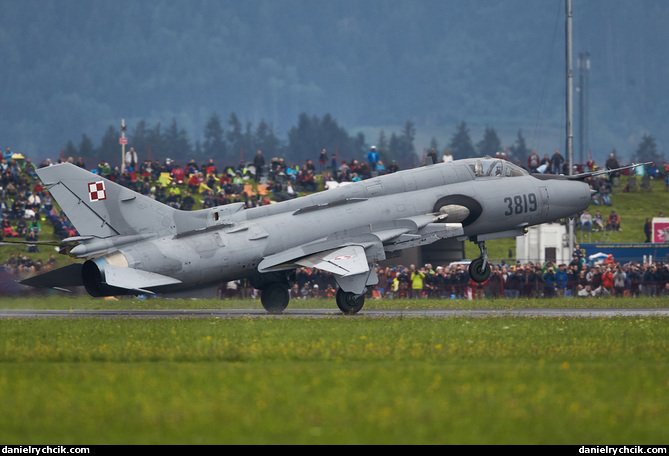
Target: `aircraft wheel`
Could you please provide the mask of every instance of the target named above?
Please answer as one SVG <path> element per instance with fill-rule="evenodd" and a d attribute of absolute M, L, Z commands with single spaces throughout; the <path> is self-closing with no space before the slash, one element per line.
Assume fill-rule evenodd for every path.
<path fill-rule="evenodd" d="M 481 283 L 485 281 L 489 278 L 491 272 L 491 268 L 489 263 L 486 264 L 485 271 L 482 266 L 484 261 L 483 258 L 477 258 L 470 263 L 469 268 L 469 273 L 471 278 L 476 282 Z"/>
<path fill-rule="evenodd" d="M 365 299 L 364 294 L 360 295 L 355 294 L 350 292 L 345 292 L 341 289 L 338 289 L 336 296 L 336 301 L 337 305 L 341 311 L 345 314 L 354 314 L 360 311 L 364 305 Z"/>
<path fill-rule="evenodd" d="M 272 284 L 261 291 L 261 303 L 266 311 L 272 314 L 277 314 L 283 312 L 287 307 L 290 298 L 288 289 L 279 284 Z"/>

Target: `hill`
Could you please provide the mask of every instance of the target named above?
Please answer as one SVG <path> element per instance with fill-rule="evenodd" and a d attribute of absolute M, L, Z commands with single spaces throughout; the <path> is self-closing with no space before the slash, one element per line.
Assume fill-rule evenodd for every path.
<path fill-rule="evenodd" d="M 414 144 L 419 153 L 433 137 L 443 149 L 461 120 L 467 122 L 477 143 L 485 127 L 495 127 L 504 147 L 512 145 L 519 130 L 523 131 L 530 147 L 543 153 L 565 147 L 564 1 L 506 0 L 494 2 L 464 2 L 457 0 L 339 0 L 333 3 L 306 0 L 248 0 L 240 3 L 199 0 L 142 0 L 130 1 L 28 0 L 0 2 L 0 107 L 0 143 L 35 159 L 52 158 L 71 140 L 77 145 L 85 134 L 97 147 L 110 124 L 117 128 L 124 117 L 132 129 L 142 120 L 165 126 L 174 121 L 187 132 L 192 148 L 202 139 L 208 117 L 236 112 L 244 125 L 268 121 L 283 140 L 302 112 L 321 117 L 328 113 L 351 132 L 366 131 L 367 144 L 375 143 L 382 128 L 389 135 L 409 120 L 415 124 L 421 143 Z M 591 67 L 581 93 L 586 93 L 583 135 L 579 138 L 600 160 L 614 148 L 626 159 L 646 132 L 656 136 L 661 153 L 669 142 L 663 120 L 669 117 L 668 73 L 669 3 L 663 0 L 574 0 L 574 86 L 580 87 L 576 55 L 588 52 Z M 575 97 L 575 128 L 578 124 L 579 97 Z"/>

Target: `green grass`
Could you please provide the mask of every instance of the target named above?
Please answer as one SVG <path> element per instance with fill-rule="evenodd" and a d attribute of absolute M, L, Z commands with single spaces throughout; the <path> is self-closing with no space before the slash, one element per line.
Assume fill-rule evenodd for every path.
<path fill-rule="evenodd" d="M 577 308 L 663 308 L 669 306 L 667 300 L 661 297 L 613 298 L 604 298 L 499 299 L 466 300 L 462 299 L 376 299 L 367 298 L 363 309 L 465 309 L 469 308 L 486 309 Z M 105 309 L 130 309 L 147 310 L 178 309 L 238 309 L 263 310 L 259 299 L 164 299 L 159 298 L 142 300 L 132 297 L 124 297 L 116 299 L 93 298 L 87 295 L 72 296 L 60 293 L 47 296 L 36 296 L 15 298 L 9 297 L 3 298 L 0 304 L 1 309 L 51 309 L 55 310 L 88 309 L 94 310 Z M 335 312 L 339 312 L 334 299 L 314 299 L 300 300 L 294 299 L 290 301 L 288 309 L 331 309 Z"/>
<path fill-rule="evenodd" d="M 659 444 L 666 440 L 668 327 L 664 318 L 573 319 L 569 318 L 370 318 L 335 316 L 323 319 L 296 318 L 180 319 L 0 319 L 0 429 L 0 440 L 10 444 L 309 444 L 567 444 Z M 137 309 L 262 308 L 257 300 L 227 300 L 101 299 L 55 295 L 47 297 L 9 298 L 2 300 L 2 308 L 55 309 Z M 665 299 L 622 299 L 545 300 L 368 300 L 366 308 L 404 308 L 663 307 Z M 292 301 L 291 307 L 337 309 L 331 300 Z"/>
<path fill-rule="evenodd" d="M 567 319 L 559 318 L 448 318 L 355 318 L 305 319 L 301 318 L 110 320 L 88 319 L 0 320 L 0 440 L 7 444 L 363 444 L 648 444 L 667 443 L 669 327 L 664 318 Z"/>

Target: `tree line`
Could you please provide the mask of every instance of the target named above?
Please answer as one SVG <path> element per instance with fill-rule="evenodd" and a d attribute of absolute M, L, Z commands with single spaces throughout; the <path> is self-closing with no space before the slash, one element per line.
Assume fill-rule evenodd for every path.
<path fill-rule="evenodd" d="M 250 122 L 243 123 L 233 111 L 225 123 L 217 113 L 212 114 L 205 125 L 201 141 L 192 142 L 187 131 L 179 127 L 175 118 L 165 129 L 160 122 L 151 125 L 142 119 L 125 132 L 128 139 L 128 149 L 131 145 L 144 159 L 170 158 L 179 161 L 215 159 L 228 164 L 235 164 L 242 160 L 251 160 L 258 149 L 267 157 L 283 157 L 287 162 L 302 163 L 307 159 L 315 160 L 324 148 L 329 156 L 336 154 L 339 159 L 363 159 L 370 147 L 363 133 L 350 135 L 329 113 L 320 118 L 316 115 L 300 114 L 297 124 L 290 129 L 285 140 L 279 139 L 272 125 L 262 119 L 256 126 Z M 494 127 L 486 127 L 482 139 L 475 143 L 472 139 L 466 122 L 462 121 L 455 129 L 448 144 L 442 150 L 434 137 L 428 148 L 442 153 L 446 149 L 456 158 L 467 158 L 504 153 L 508 159 L 524 165 L 531 151 L 527 146 L 522 130 L 518 131 L 515 141 L 505 148 Z M 413 122 L 408 120 L 401 131 L 391 133 L 389 138 L 382 129 L 375 144 L 381 160 L 386 164 L 394 160 L 406 168 L 420 163 L 421 157 L 417 155 L 415 145 L 416 129 Z M 83 134 L 78 144 L 69 139 L 63 150 L 65 156 L 112 160 L 120 154 L 119 140 L 122 130 L 109 124 L 97 148 L 87 135 Z M 664 161 L 664 155 L 657 150 L 656 139 L 645 133 L 638 147 L 631 157 L 634 162 L 654 161 L 659 164 Z"/>
<path fill-rule="evenodd" d="M 318 158 L 324 148 L 329 155 L 336 154 L 344 159 L 352 158 L 361 159 L 365 157 L 370 147 L 363 133 L 351 134 L 328 113 L 322 117 L 301 113 L 296 124 L 288 131 L 287 138 L 283 140 L 278 137 L 273 126 L 262 119 L 256 126 L 250 122 L 243 123 L 233 111 L 225 123 L 216 112 L 206 121 L 201 140 L 192 141 L 187 131 L 179 126 L 175 118 L 166 128 L 159 122 L 152 125 L 143 120 L 127 128 L 125 135 L 128 144 L 126 148 L 132 147 L 145 159 L 150 157 L 154 159 L 169 158 L 179 161 L 194 159 L 199 161 L 211 158 L 232 164 L 242 160 L 251 160 L 258 149 L 267 157 L 281 157 L 288 161 L 298 163 Z M 66 157 L 83 157 L 113 161 L 120 153 L 121 129 L 109 124 L 98 146 L 94 145 L 90 137 L 83 133 L 79 142 L 69 140 L 62 151 Z M 380 135 L 378 149 L 383 160 L 413 160 L 415 155 L 414 141 L 416 128 L 408 121 L 402 132 L 392 133 L 389 140 L 383 130 Z"/>

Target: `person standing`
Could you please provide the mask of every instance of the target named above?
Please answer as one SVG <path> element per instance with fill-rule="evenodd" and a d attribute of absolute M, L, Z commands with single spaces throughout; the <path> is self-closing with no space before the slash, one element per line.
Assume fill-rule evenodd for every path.
<path fill-rule="evenodd" d="M 138 156 L 134 149 L 134 147 L 130 147 L 129 151 L 127 153 L 126 151 L 125 160 L 125 166 L 128 167 L 132 167 L 133 170 L 135 170 L 138 162 Z"/>
<path fill-rule="evenodd" d="M 367 155 L 367 160 L 369 165 L 370 171 L 375 172 L 377 168 L 377 164 L 379 160 L 379 155 L 377 151 L 375 146 L 371 146 L 371 148 Z"/>
<path fill-rule="evenodd" d="M 610 153 L 609 157 L 606 162 L 605 165 L 607 169 L 616 169 L 620 167 L 618 160 L 615 157 L 614 153 Z M 612 183 L 614 178 L 619 177 L 620 173 L 619 171 L 615 171 L 617 172 L 613 172 L 609 173 L 609 182 L 611 182 Z"/>
<path fill-rule="evenodd" d="M 413 299 L 418 299 L 422 298 L 424 284 L 425 274 L 425 269 L 416 269 L 414 265 L 411 265 L 411 295 Z"/>
<path fill-rule="evenodd" d="M 530 155 L 528 159 L 528 167 L 530 172 L 532 173 L 536 173 L 537 169 L 540 165 L 541 164 L 541 160 L 539 156 L 535 150 L 532 150 Z"/>
<path fill-rule="evenodd" d="M 614 296 L 623 298 L 627 279 L 627 276 L 620 266 L 617 266 L 616 271 L 613 275 L 612 280 L 613 278 L 613 286 Z"/>
<path fill-rule="evenodd" d="M 564 162 L 564 159 L 560 154 L 558 149 L 556 149 L 553 156 L 551 157 L 550 164 L 551 174 L 561 174 L 562 166 Z"/>
<path fill-rule="evenodd" d="M 253 162 L 256 171 L 255 174 L 255 178 L 256 182 L 259 182 L 261 177 L 262 177 L 263 170 L 265 163 L 264 156 L 263 158 L 261 150 L 258 150 Z"/>
<path fill-rule="evenodd" d="M 652 237 L 651 239 L 652 231 L 652 223 L 650 218 L 646 218 L 646 220 L 644 224 L 644 233 L 646 237 L 645 242 L 648 243 L 652 242 Z"/>
<path fill-rule="evenodd" d="M 544 286 L 544 298 L 550 298 L 555 297 L 556 291 L 556 277 L 553 268 L 549 266 L 543 276 Z"/>
<path fill-rule="evenodd" d="M 565 297 L 568 285 L 569 279 L 568 273 L 566 269 L 566 264 L 560 264 L 556 273 L 555 274 L 555 287 L 558 297 Z"/>
<path fill-rule="evenodd" d="M 322 149 L 322 150 L 319 157 L 320 169 L 321 175 L 325 169 L 326 164 L 327 162 L 327 158 L 326 149 Z"/>
<path fill-rule="evenodd" d="M 425 164 L 427 165 L 436 164 L 437 162 L 437 155 L 435 149 L 432 148 L 428 154 L 427 155 L 427 160 Z"/>

